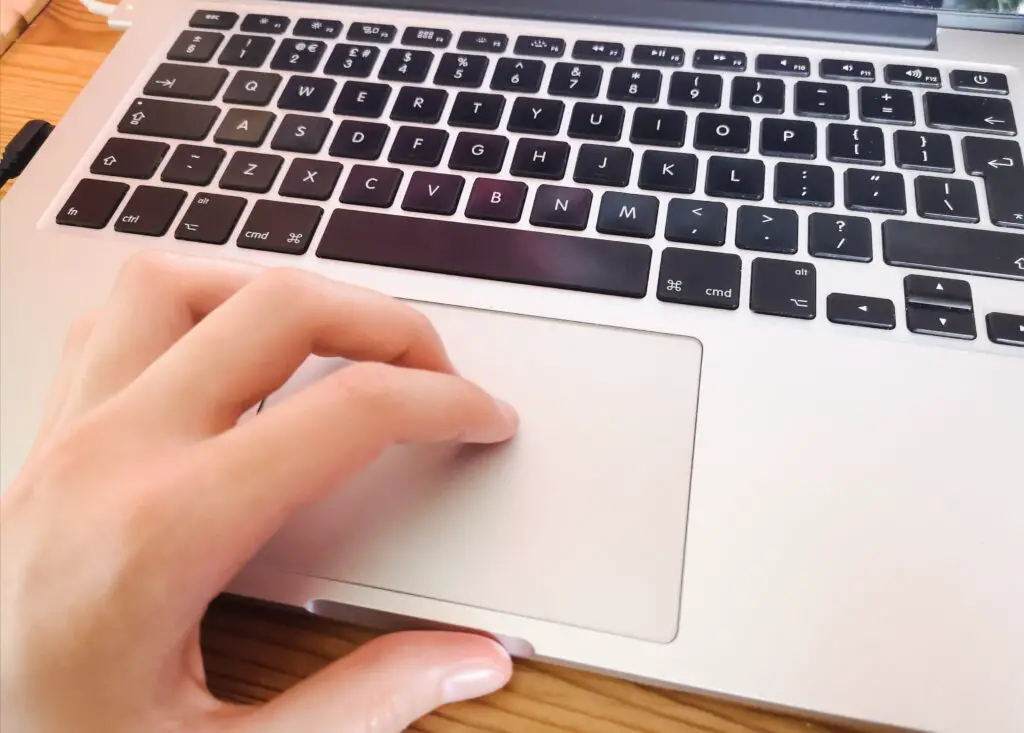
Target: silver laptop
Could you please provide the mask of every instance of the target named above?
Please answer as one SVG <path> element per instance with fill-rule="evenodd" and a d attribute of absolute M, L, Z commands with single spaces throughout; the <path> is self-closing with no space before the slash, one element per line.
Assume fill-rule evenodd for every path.
<path fill-rule="evenodd" d="M 295 518 L 233 583 L 237 593 L 338 618 L 470 628 L 494 634 L 517 654 L 766 705 L 925 730 L 988 733 L 1024 730 L 1024 171 L 1024 19 L 1014 1 L 885 3 L 694 0 L 372 0 L 363 4 L 164 0 L 134 3 L 131 28 L 6 200 L 2 210 L 2 470 L 7 485 L 28 449 L 70 320 L 101 300 L 126 257 L 148 248 L 307 269 L 409 299 L 434 320 L 464 373 L 520 407 L 523 430 L 508 446 L 484 451 L 408 448 L 389 453 L 355 485 Z M 371 492 L 407 493 L 402 511 L 374 519 L 371 533 L 340 524 L 341 505 Z M 345 365 L 310 360 L 284 392 Z"/>

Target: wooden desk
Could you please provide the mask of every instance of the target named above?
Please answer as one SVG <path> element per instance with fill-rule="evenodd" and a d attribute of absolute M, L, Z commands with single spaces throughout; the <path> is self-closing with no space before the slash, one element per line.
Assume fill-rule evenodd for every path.
<path fill-rule="evenodd" d="M 507 689 L 482 701 L 450 706 L 418 723 L 412 730 L 424 733 L 839 733 L 849 728 L 767 713 L 689 694 L 662 691 L 591 674 L 526 661 L 517 665 L 516 675 Z M 220 599 L 213 605 L 204 623 L 204 646 L 210 686 L 217 696 L 241 702 L 264 702 L 373 636 L 367 631 L 287 611 L 262 608 L 236 599 Z M 0 61 L 0 144 L 5 144 L 27 119 L 39 117 L 56 123 L 115 44 L 119 34 L 106 30 L 105 22 L 85 12 L 77 0 L 55 0 Z"/>

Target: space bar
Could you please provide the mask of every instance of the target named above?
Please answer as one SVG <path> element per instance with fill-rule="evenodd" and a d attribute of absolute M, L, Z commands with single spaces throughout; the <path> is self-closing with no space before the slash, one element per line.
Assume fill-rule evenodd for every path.
<path fill-rule="evenodd" d="M 318 257 L 361 263 L 516 283 L 637 298 L 645 297 L 653 252 L 648 246 L 637 243 L 589 238 L 514 228 L 503 228 L 445 220 L 417 218 L 345 209 L 334 211 L 317 250 Z"/>

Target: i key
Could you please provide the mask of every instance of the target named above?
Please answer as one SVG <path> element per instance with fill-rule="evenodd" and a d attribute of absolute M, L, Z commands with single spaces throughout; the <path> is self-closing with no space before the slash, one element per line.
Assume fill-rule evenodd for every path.
<path fill-rule="evenodd" d="M 684 143 L 687 124 L 687 117 L 686 112 L 679 110 L 670 110 L 644 107 L 640 107 L 635 110 L 630 135 L 630 141 L 636 144 L 681 148 Z"/>

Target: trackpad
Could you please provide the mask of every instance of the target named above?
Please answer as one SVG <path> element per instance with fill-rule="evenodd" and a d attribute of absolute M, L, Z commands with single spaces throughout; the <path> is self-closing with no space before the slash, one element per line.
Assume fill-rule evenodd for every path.
<path fill-rule="evenodd" d="M 522 429 L 512 442 L 499 447 L 411 446 L 392 449 L 361 477 L 298 515 L 262 550 L 256 562 L 295 573 L 355 583 L 657 642 L 671 642 L 677 630 L 702 346 L 692 339 L 489 312 L 419 304 L 441 333 L 460 372 L 518 407 Z M 263 409 L 343 366 L 345 362 L 312 359 Z"/>

